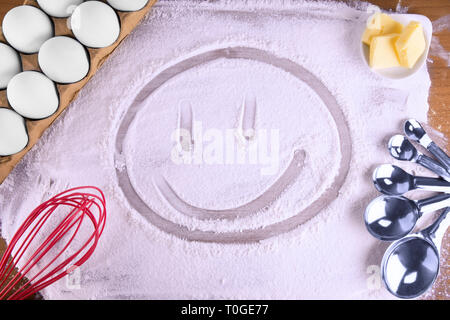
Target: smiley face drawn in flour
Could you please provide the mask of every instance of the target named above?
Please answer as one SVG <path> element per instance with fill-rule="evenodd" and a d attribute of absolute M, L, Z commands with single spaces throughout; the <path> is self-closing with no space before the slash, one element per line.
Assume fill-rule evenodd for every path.
<path fill-rule="evenodd" d="M 349 130 L 341 110 L 335 99 L 324 85 L 312 73 L 290 60 L 277 57 L 267 52 L 251 48 L 235 47 L 210 51 L 189 58 L 167 68 L 151 80 L 138 95 L 121 122 L 116 139 L 116 160 L 127 158 L 125 166 L 116 170 L 119 185 L 130 205 L 150 222 L 162 230 L 184 239 L 194 241 L 229 243 L 237 243 L 259 241 L 292 230 L 317 214 L 336 198 L 348 172 L 351 155 L 351 144 Z M 316 98 L 311 98 L 314 105 L 322 105 L 322 111 L 313 110 L 313 106 L 296 106 L 303 111 L 290 111 L 289 106 L 264 106 L 264 101 L 269 100 L 262 95 L 263 114 L 269 121 L 276 121 L 278 113 L 287 112 L 294 114 L 278 127 L 298 125 L 299 137 L 281 137 L 281 158 L 280 173 L 264 180 L 254 188 L 249 187 L 243 188 L 243 192 L 248 192 L 246 199 L 255 199 L 249 202 L 233 202 L 233 207 L 227 207 L 227 202 L 238 194 L 231 192 L 228 198 L 213 188 L 205 191 L 206 198 L 209 192 L 212 198 L 223 198 L 215 208 L 210 202 L 192 203 L 189 192 L 200 192 L 195 187 L 195 180 L 201 171 L 183 169 L 176 174 L 186 175 L 187 179 L 178 179 L 189 183 L 185 185 L 179 184 L 175 178 L 163 170 L 168 162 L 158 158 L 158 153 L 151 149 L 152 164 L 130 160 L 131 150 L 138 152 L 146 152 L 146 148 L 152 149 L 152 136 L 145 142 L 137 143 L 133 132 L 140 129 L 139 123 L 158 120 L 150 114 L 158 103 L 148 103 L 148 99 L 156 99 L 166 91 L 167 85 L 178 80 L 177 76 L 189 72 L 201 72 L 201 68 L 206 64 L 211 63 L 213 69 L 223 62 L 228 65 L 220 73 L 233 68 L 237 70 L 247 63 L 253 63 L 257 74 L 259 66 L 264 65 L 287 74 L 288 82 L 280 84 L 279 90 L 281 95 L 295 95 L 294 88 L 289 92 L 281 92 L 284 87 L 295 88 L 289 82 L 294 81 L 300 82 L 307 90 L 299 89 L 303 95 L 311 91 Z M 299 185 L 304 184 L 305 196 L 298 208 L 297 214 L 282 217 L 279 221 L 269 219 L 270 223 L 260 227 L 249 227 L 242 230 L 194 229 L 164 214 L 164 207 L 154 205 L 154 201 L 142 192 L 142 185 L 156 180 L 156 188 L 150 197 L 157 197 L 166 199 L 162 203 L 190 219 L 212 219 L 216 218 L 233 220 L 240 219 L 243 213 L 260 218 L 262 214 L 255 215 L 262 209 L 266 209 L 269 216 L 273 202 L 283 201 L 283 192 L 296 192 L 295 186 L 291 187 L 292 183 Z M 315 156 L 323 157 L 328 155 L 315 151 L 311 145 L 304 145 L 301 136 L 307 134 L 302 128 L 301 122 L 296 124 L 294 120 L 304 119 L 311 121 L 308 115 L 315 116 L 312 120 L 318 121 L 318 130 L 310 130 L 315 126 L 307 126 L 313 135 L 323 135 L 323 144 L 330 144 L 321 149 L 327 151 L 331 162 L 335 162 L 336 167 L 318 168 L 314 167 Z M 152 171 L 151 181 L 143 177 L 136 178 L 136 173 L 141 171 L 145 167 L 160 168 Z M 219 90 L 226 90 L 234 84 L 220 85 L 228 77 L 233 81 L 233 76 L 225 74 L 217 84 Z M 217 112 L 217 117 L 223 119 L 224 107 L 218 101 Z M 175 113 L 169 106 L 162 106 L 157 110 L 166 108 L 168 114 Z M 230 174 L 230 181 L 224 181 L 224 186 L 231 185 L 234 174 Z M 239 173 L 238 165 L 230 168 Z M 162 138 L 157 131 L 154 138 Z M 270 83 L 270 74 L 267 86 L 277 85 Z M 194 106 L 201 105 L 202 101 L 198 101 Z M 277 113 L 270 115 L 270 109 Z M 317 182 L 312 179 L 314 172 Z M 263 71 L 271 71 L 264 66 Z M 206 103 L 212 105 L 212 99 Z M 214 121 L 213 117 L 205 120 Z M 244 185 L 238 181 L 238 185 Z"/>

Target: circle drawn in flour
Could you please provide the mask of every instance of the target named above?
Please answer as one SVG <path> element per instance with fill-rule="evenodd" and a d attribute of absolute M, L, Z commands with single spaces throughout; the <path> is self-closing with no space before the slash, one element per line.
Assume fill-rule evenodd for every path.
<path fill-rule="evenodd" d="M 233 47 L 214 50 L 200 54 L 182 61 L 164 70 L 150 81 L 137 96 L 122 120 L 115 141 L 116 146 L 115 161 L 120 162 L 123 157 L 123 144 L 130 126 L 133 122 L 144 100 L 159 88 L 177 75 L 196 67 L 218 59 L 241 59 L 252 60 L 272 66 L 288 73 L 302 82 L 308 85 L 323 102 L 336 125 L 341 155 L 339 162 L 339 169 L 330 187 L 323 192 L 320 196 L 307 207 L 297 214 L 282 221 L 257 229 L 250 229 L 234 232 L 221 232 L 192 230 L 185 226 L 171 221 L 160 215 L 151 208 L 145 202 L 138 194 L 130 179 L 127 167 L 117 166 L 116 171 L 118 183 L 130 205 L 151 223 L 160 229 L 179 238 L 192 241 L 223 243 L 246 243 L 259 241 L 291 231 L 307 221 L 316 215 L 338 197 L 339 191 L 345 181 L 349 170 L 352 150 L 349 130 L 344 116 L 335 98 L 319 79 L 305 68 L 288 59 L 278 57 L 268 52 L 254 48 L 242 47 Z M 288 176 L 295 172 L 288 169 L 284 174 Z"/>

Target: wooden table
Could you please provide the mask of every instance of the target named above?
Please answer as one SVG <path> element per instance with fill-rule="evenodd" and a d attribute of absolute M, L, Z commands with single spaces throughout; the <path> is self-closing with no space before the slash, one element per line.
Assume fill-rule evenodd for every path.
<path fill-rule="evenodd" d="M 436 57 L 432 57 L 433 63 L 428 63 L 428 67 L 432 82 L 429 100 L 430 108 L 428 116 L 431 124 L 434 128 L 444 133 L 450 139 L 450 68 L 446 62 Z M 401 5 L 408 8 L 408 13 L 414 13 L 426 15 L 433 21 L 443 16 L 450 15 L 450 1 L 446 0 L 402 0 Z M 450 268 L 449 255 L 442 258 L 444 263 L 441 266 L 441 274 L 435 286 L 435 298 L 440 299 L 450 299 Z M 0 21 L 2 21 L 4 14 L 13 7 L 22 4 L 24 0 L 0 0 Z M 399 0 L 372 0 L 371 2 L 386 10 L 395 10 Z M 450 31 L 446 30 L 436 35 L 441 45 L 448 51 L 450 51 Z M 444 248 L 450 253 L 450 239 L 447 233 Z M 0 237 L 0 254 L 4 249 L 5 245 L 4 241 Z"/>

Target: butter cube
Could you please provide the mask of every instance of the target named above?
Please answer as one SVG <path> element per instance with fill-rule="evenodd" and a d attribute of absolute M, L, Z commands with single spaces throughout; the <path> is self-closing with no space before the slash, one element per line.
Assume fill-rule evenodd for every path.
<path fill-rule="evenodd" d="M 372 38 L 370 45 L 370 52 L 369 63 L 370 67 L 377 69 L 395 67 L 401 66 L 395 49 L 395 44 L 398 38 L 399 38 L 399 34 L 390 34 L 388 35 L 376 36 Z"/>
<path fill-rule="evenodd" d="M 403 30 L 404 26 L 400 23 L 392 18 L 388 15 L 383 13 L 382 15 L 381 13 L 381 24 L 382 34 L 384 35 L 396 33 L 401 33 Z"/>
<path fill-rule="evenodd" d="M 418 22 L 412 21 L 406 27 L 400 35 L 396 41 L 395 45 L 401 65 L 405 67 L 412 68 L 423 54 L 426 48 L 426 43 L 422 25 Z"/>
<path fill-rule="evenodd" d="M 362 42 L 368 45 L 370 45 L 370 43 L 373 37 L 381 34 L 381 28 L 380 30 L 376 29 L 372 29 L 366 28 L 363 34 L 362 38 Z"/>
<path fill-rule="evenodd" d="M 367 26 L 364 33 L 362 37 L 362 42 L 370 46 L 371 41 L 374 36 L 393 34 L 400 33 L 403 31 L 404 26 L 400 23 L 395 20 L 388 15 L 383 13 L 377 13 L 372 16 L 371 20 L 368 21 Z"/>
<path fill-rule="evenodd" d="M 383 15 L 379 12 L 378 12 L 374 14 L 373 14 L 371 18 L 367 22 L 367 28 L 370 29 L 376 29 L 381 30 L 382 24 L 381 20 L 382 16 Z"/>
<path fill-rule="evenodd" d="M 362 38 L 362 42 L 370 46 L 370 42 L 373 36 L 379 35 L 381 32 L 381 13 L 375 13 L 375 14 L 371 16 L 367 22 L 367 26 L 363 34 Z"/>

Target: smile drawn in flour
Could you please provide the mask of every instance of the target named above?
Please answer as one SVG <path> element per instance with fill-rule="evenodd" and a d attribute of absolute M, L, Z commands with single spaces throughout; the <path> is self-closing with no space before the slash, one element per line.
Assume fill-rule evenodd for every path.
<path fill-rule="evenodd" d="M 115 144 L 116 148 L 115 155 L 116 163 L 123 163 L 123 144 L 129 128 L 136 116 L 143 101 L 165 83 L 177 75 L 195 67 L 221 58 L 232 59 L 245 59 L 259 61 L 286 71 L 303 82 L 310 86 L 321 99 L 327 108 L 336 125 L 340 146 L 341 157 L 338 171 L 331 186 L 307 207 L 297 214 L 282 221 L 257 229 L 251 229 L 228 232 L 221 232 L 194 230 L 164 218 L 147 205 L 138 194 L 129 177 L 126 166 L 116 166 L 116 173 L 119 186 L 130 205 L 153 225 L 166 232 L 185 240 L 192 241 L 223 243 L 249 243 L 264 240 L 293 230 L 316 215 L 338 197 L 340 190 L 346 179 L 349 170 L 352 151 L 350 132 L 344 115 L 334 96 L 317 77 L 305 68 L 286 58 L 281 58 L 263 50 L 246 47 L 230 47 L 205 52 L 189 58 L 167 68 L 152 79 L 141 91 L 137 96 L 122 119 L 117 134 Z M 250 210 L 272 203 L 274 198 L 281 194 L 279 188 L 286 187 L 293 181 L 299 172 L 293 166 L 300 158 L 303 164 L 305 153 L 300 151 L 293 159 L 287 169 L 279 179 L 267 192 L 251 202 L 237 209 L 243 210 L 233 212 L 234 216 L 232 219 L 239 217 L 244 213 L 257 213 Z M 184 213 L 197 218 L 202 218 L 212 210 L 207 210 L 190 206 L 178 197 L 168 184 L 164 184 L 164 180 L 157 179 L 161 193 L 165 193 L 168 201 L 172 206 L 182 208 Z M 271 195 L 269 191 L 277 191 Z M 218 212 L 220 216 L 224 212 Z"/>
<path fill-rule="evenodd" d="M 197 207 L 190 204 L 183 200 L 174 190 L 164 177 L 160 175 L 154 176 L 154 183 L 160 195 L 172 208 L 181 213 L 188 216 L 203 220 L 220 219 L 230 220 L 247 216 L 263 211 L 269 208 L 296 179 L 302 170 L 306 155 L 305 150 L 295 150 L 291 161 L 285 171 L 273 185 L 262 194 L 255 199 L 248 203 L 233 209 L 217 210 L 211 210 Z"/>

